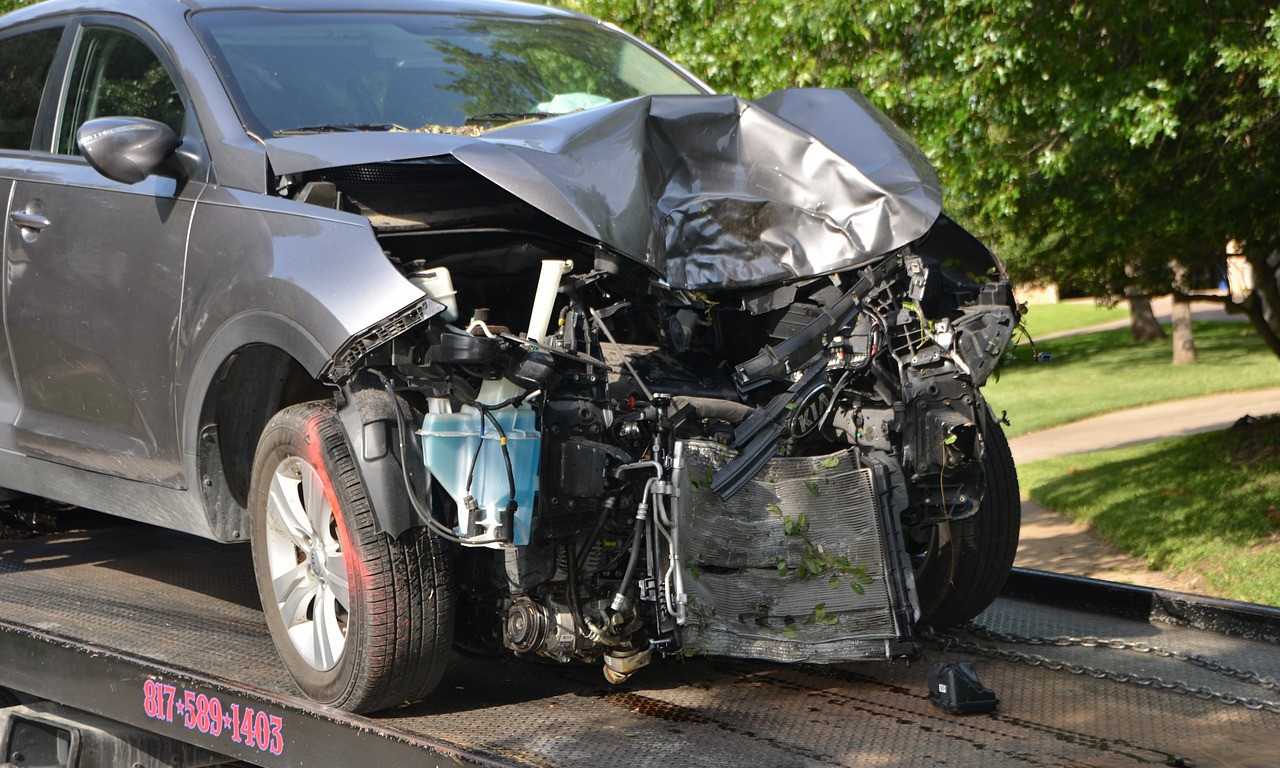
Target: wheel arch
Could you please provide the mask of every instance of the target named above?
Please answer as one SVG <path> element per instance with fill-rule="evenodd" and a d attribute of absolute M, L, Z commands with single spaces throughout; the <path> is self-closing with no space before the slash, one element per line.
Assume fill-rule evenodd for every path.
<path fill-rule="evenodd" d="M 329 356 L 314 337 L 289 319 L 271 313 L 237 316 L 206 346 L 191 378 L 192 388 L 183 417 L 184 450 L 195 486 L 214 537 L 224 541 L 246 540 L 249 536 L 247 504 L 252 463 L 259 438 L 268 420 L 281 409 L 300 402 L 331 397 L 333 389 L 322 381 L 319 372 L 329 361 Z"/>

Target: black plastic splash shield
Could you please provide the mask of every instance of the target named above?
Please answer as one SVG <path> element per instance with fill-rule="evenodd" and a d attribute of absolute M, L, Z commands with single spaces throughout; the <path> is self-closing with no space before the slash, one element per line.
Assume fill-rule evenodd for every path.
<path fill-rule="evenodd" d="M 564 224 L 657 271 L 672 287 L 690 289 L 747 287 L 852 268 L 924 236 L 941 212 L 941 191 L 937 176 L 917 146 L 870 103 L 853 91 L 792 88 L 749 102 L 730 96 L 667 96 L 643 97 L 490 132 L 479 138 L 410 133 L 363 133 L 273 138 L 266 143 L 274 171 L 285 174 L 372 162 L 450 156 Z"/>

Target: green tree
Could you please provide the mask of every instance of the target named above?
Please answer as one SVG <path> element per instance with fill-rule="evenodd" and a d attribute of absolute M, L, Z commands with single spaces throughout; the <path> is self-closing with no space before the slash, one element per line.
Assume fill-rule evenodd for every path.
<path fill-rule="evenodd" d="M 1272 350 L 1280 355 L 1280 247 L 1273 222 L 1280 202 L 1280 153 L 1274 149 L 1280 124 L 1280 25 L 1275 8 L 1255 0 L 1156 0 L 1138 5 L 1124 0 L 1051 3 L 1026 0 L 866 0 L 856 3 L 823 0 L 572 0 L 574 8 L 613 20 L 667 51 L 716 88 L 752 97 L 787 86 L 857 87 L 911 132 L 938 168 L 948 195 L 947 206 L 1001 252 L 1016 277 L 1066 281 L 1115 297 L 1126 291 L 1191 293 L 1174 275 L 1220 274 L 1227 241 L 1243 241 L 1259 287 L 1241 303 L 1214 296 L 1231 310 L 1246 313 Z"/>

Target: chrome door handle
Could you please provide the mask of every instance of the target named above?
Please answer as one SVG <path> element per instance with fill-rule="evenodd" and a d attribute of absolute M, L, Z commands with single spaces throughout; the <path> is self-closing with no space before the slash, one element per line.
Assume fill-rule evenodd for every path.
<path fill-rule="evenodd" d="M 31 213 L 23 211 L 13 211 L 9 217 L 11 222 L 22 228 L 41 231 L 47 228 L 51 225 L 51 221 L 46 217 L 37 213 Z"/>

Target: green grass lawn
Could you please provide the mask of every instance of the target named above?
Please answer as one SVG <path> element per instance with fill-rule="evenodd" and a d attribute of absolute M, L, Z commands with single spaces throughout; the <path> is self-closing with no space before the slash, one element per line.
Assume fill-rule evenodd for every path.
<path fill-rule="evenodd" d="M 1101 324 L 1117 320 L 1128 320 L 1129 310 L 1127 303 L 1113 307 L 1102 307 L 1091 302 L 1083 303 L 1068 303 L 1030 305 L 1023 319 L 1025 325 L 1033 339 L 1051 333 Z"/>
<path fill-rule="evenodd" d="M 1164 401 L 1216 393 L 1280 386 L 1280 359 L 1273 355 L 1247 324 L 1225 322 L 1197 322 L 1194 327 L 1200 362 L 1190 366 L 1171 366 L 1171 340 L 1133 345 L 1128 328 L 1063 338 L 1039 344 L 1037 350 L 1053 354 L 1053 363 L 1031 363 L 1030 349 L 1025 343 L 1015 351 L 1016 361 L 1002 364 L 998 379 L 985 388 L 986 395 L 997 414 L 1006 410 L 1013 425 L 1006 432 L 1016 435 L 1110 411 Z"/>
<path fill-rule="evenodd" d="M 1280 416 L 1271 416 L 1246 427 L 1179 438 L 1120 449 L 1037 462 L 1017 468 L 1022 490 L 1043 505 L 1089 526 L 1130 555 L 1144 557 L 1151 568 L 1201 574 L 1210 592 L 1220 597 L 1280 606 Z"/>

